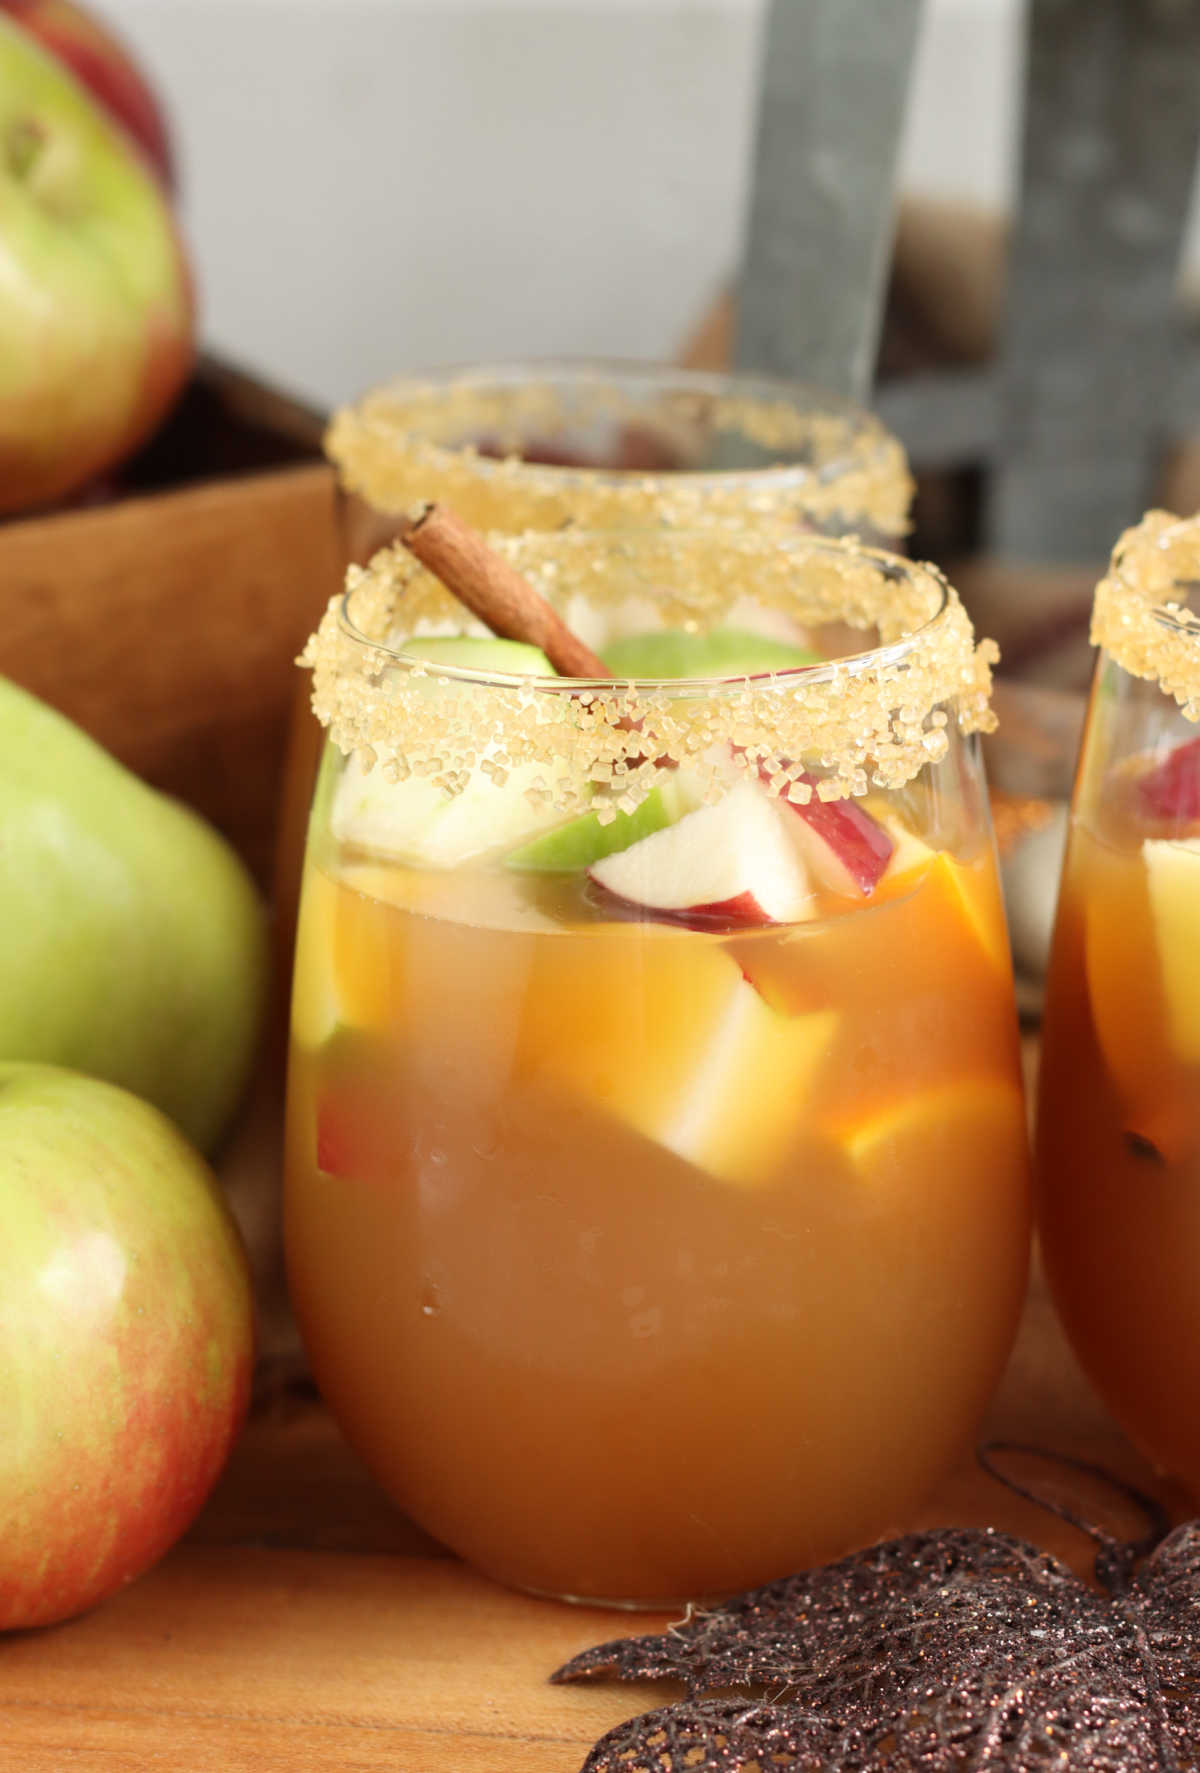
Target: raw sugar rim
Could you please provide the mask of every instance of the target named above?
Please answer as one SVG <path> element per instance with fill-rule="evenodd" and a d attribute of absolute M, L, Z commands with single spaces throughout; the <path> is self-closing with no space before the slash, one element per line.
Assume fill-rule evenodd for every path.
<path fill-rule="evenodd" d="M 488 540 L 569 619 L 576 598 L 592 609 L 616 609 L 651 586 L 664 624 L 690 630 L 715 626 L 745 597 L 806 624 L 844 623 L 873 637 L 866 649 L 816 665 L 743 678 L 603 681 L 497 675 L 427 663 L 403 652 L 404 639 L 418 632 L 466 631 L 471 623 L 446 589 L 398 545 L 382 550 L 366 568 L 350 568 L 344 596 L 334 597 L 300 661 L 313 669 L 313 708 L 340 750 L 398 780 L 417 774 L 456 794 L 480 769 L 501 786 L 516 763 L 542 766 L 533 791 L 567 813 L 596 802 L 631 811 L 654 786 L 664 761 L 688 767 L 716 793 L 731 764 L 792 800 L 831 799 L 900 787 L 947 753 L 950 721 L 965 733 L 991 730 L 990 685 L 995 644 L 976 640 L 958 596 L 937 569 L 850 542 L 759 533 L 664 530 L 489 536 Z"/>

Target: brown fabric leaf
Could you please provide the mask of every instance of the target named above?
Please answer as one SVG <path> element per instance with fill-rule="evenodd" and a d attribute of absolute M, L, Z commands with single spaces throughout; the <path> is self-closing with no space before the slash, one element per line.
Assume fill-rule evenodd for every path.
<path fill-rule="evenodd" d="M 586 1761 L 583 1773 L 955 1773 L 967 1768 L 1009 1773 L 1135 1773 L 1200 1769 L 1200 1523 L 1189 1523 L 1166 1537 L 1133 1574 L 1139 1546 L 1121 1546 L 1098 1530 L 1097 1573 L 1107 1592 L 1090 1589 L 1066 1565 L 1026 1543 L 994 1530 L 950 1529 L 892 1540 L 827 1567 L 768 1584 L 655 1636 L 615 1640 L 577 1656 L 554 1674 L 555 1681 L 667 1679 L 685 1684 L 692 1698 L 624 1723 L 601 1740 Z"/>

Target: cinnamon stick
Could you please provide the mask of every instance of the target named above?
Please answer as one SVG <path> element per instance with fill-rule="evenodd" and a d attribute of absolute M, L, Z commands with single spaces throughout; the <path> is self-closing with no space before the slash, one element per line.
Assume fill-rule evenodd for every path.
<path fill-rule="evenodd" d="M 586 679 L 609 679 L 612 675 L 603 662 L 562 621 L 554 609 L 512 565 L 486 545 L 481 536 L 445 505 L 430 502 L 407 516 L 398 535 L 404 546 L 497 636 L 538 646 L 561 676 Z"/>

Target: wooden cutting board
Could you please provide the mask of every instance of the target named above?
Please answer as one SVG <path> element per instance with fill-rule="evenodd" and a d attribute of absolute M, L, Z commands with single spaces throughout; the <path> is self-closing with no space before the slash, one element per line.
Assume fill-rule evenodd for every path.
<path fill-rule="evenodd" d="M 649 1686 L 555 1689 L 546 1676 L 570 1654 L 623 1630 L 656 1629 L 666 1618 L 578 1609 L 507 1593 L 437 1550 L 382 1499 L 315 1400 L 280 1400 L 254 1418 L 216 1494 L 191 1534 L 157 1569 L 91 1615 L 57 1628 L 0 1640 L 0 1768 L 29 1773 L 132 1773 L 160 1767 L 174 1773 L 565 1773 L 576 1773 L 593 1741 L 616 1722 L 675 1695 Z M 1188 1512 L 1184 1498 L 1158 1483 L 1096 1403 L 1061 1340 L 1040 1284 L 1034 1284 L 1016 1351 L 987 1432 L 1086 1456 L 1158 1493 L 1178 1517 Z M 1083 1536 L 1005 1490 L 966 1457 L 917 1524 L 996 1524 L 1031 1538 L 1086 1570 L 1090 1551 Z M 1060 1496 L 1114 1525 L 1122 1521 L 1106 1492 L 1066 1474 L 1056 1481 Z"/>
<path fill-rule="evenodd" d="M 56 1628 L 0 1638 L 0 1773 L 145 1773 L 508 1773 L 577 1773 L 592 1743 L 615 1723 L 677 1696 L 661 1685 L 553 1688 L 546 1677 L 571 1654 L 621 1632 L 661 1629 L 668 1616 L 576 1608 L 509 1593 L 466 1568 L 423 1536 L 378 1492 L 315 1397 L 294 1389 L 279 1392 L 254 1415 L 217 1490 L 187 1539 L 152 1572 L 88 1616 Z M 1095 1462 L 1158 1497 L 1176 1519 L 1195 1512 L 1180 1491 L 1158 1480 L 1108 1417 L 1070 1356 L 1036 1269 L 1016 1347 L 983 1438 L 1028 1443 Z M 1033 1540 L 1088 1574 L 1092 1548 L 1084 1535 L 997 1483 L 967 1454 L 912 1526 L 995 1525 Z M 1142 1519 L 1108 1490 L 1068 1468 L 1030 1467 L 1043 1491 L 1118 1532 L 1140 1533 Z"/>

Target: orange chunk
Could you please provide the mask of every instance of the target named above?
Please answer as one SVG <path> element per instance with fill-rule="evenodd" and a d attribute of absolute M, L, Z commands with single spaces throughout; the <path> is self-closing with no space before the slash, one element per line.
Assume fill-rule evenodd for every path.
<path fill-rule="evenodd" d="M 835 1135 L 859 1177 L 875 1188 L 910 1189 L 924 1175 L 960 1174 L 967 1179 L 980 1164 L 990 1169 L 1013 1165 L 1020 1171 L 1028 1162 L 1025 1107 L 1019 1086 L 1003 1077 L 972 1075 L 865 1109 L 860 1118 L 843 1117 L 840 1125 L 826 1129 Z"/>
<path fill-rule="evenodd" d="M 1174 1069 L 1147 873 L 1140 856 L 1107 852 L 1096 844 L 1088 849 L 1087 889 L 1084 898 L 1084 954 L 1088 992 L 1096 1037 L 1110 1075 L 1126 1111 L 1140 1117 L 1153 1109 L 1171 1089 Z"/>
<path fill-rule="evenodd" d="M 987 858 L 964 864 L 947 851 L 933 851 L 907 831 L 897 835 L 897 849 L 876 893 L 893 899 L 920 889 L 938 902 L 937 915 L 965 927 L 991 963 L 1007 975 L 1011 963 L 1002 898 L 995 870 Z"/>

